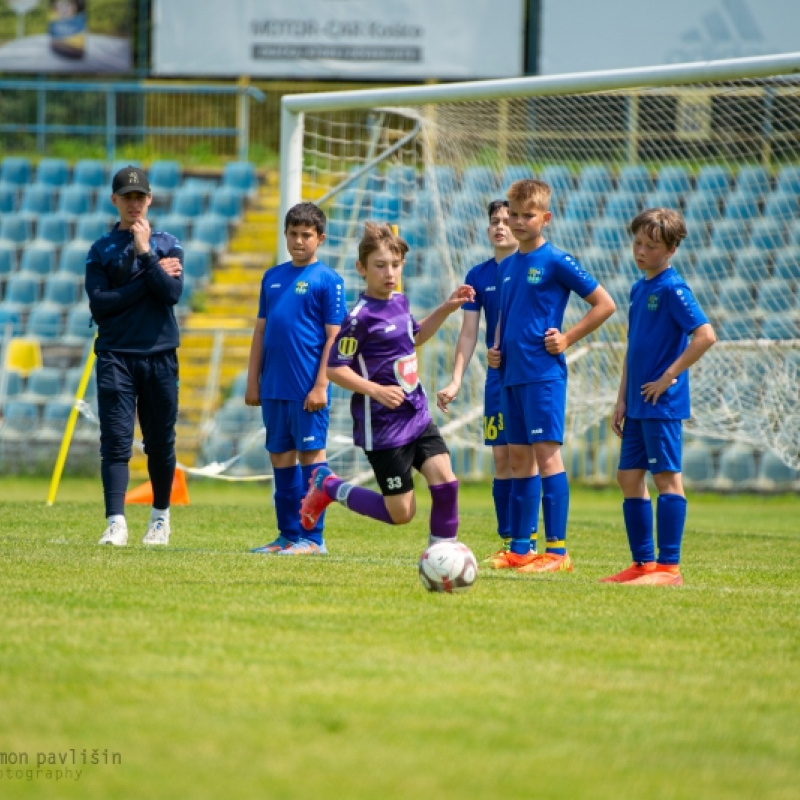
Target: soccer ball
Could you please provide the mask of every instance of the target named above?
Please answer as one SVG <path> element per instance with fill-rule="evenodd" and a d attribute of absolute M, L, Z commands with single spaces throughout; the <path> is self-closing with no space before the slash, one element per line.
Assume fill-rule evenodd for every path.
<path fill-rule="evenodd" d="M 464 543 L 444 541 L 429 546 L 422 555 L 419 562 L 419 575 L 422 583 L 429 592 L 455 593 L 464 592 L 471 587 L 477 577 L 478 567 L 474 554 Z"/>

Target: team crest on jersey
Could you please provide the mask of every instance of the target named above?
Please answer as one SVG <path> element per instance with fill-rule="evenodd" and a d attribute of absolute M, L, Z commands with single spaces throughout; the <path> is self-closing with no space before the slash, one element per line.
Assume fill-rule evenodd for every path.
<path fill-rule="evenodd" d="M 343 337 L 339 340 L 338 347 L 338 352 L 341 358 L 346 359 L 352 359 L 356 352 L 358 345 L 357 339 L 350 337 Z"/>
<path fill-rule="evenodd" d="M 539 284 L 543 278 L 543 274 L 542 270 L 534 267 L 530 267 L 528 272 L 527 279 L 528 284 Z"/>
<path fill-rule="evenodd" d="M 660 299 L 658 295 L 653 294 L 648 296 L 647 303 L 647 309 L 652 312 L 657 310 L 659 306 Z"/>
<path fill-rule="evenodd" d="M 394 371 L 396 379 L 406 393 L 412 392 L 419 384 L 417 353 L 411 354 L 397 359 L 394 364 Z"/>
<path fill-rule="evenodd" d="M 298 281 L 295 285 L 295 293 L 299 295 L 305 295 L 307 292 L 310 284 L 306 281 Z"/>

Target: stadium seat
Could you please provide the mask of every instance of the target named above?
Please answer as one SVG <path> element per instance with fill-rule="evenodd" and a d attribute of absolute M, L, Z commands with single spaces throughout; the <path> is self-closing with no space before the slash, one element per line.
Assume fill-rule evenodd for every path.
<path fill-rule="evenodd" d="M 749 281 L 737 276 L 734 276 L 722 282 L 719 288 L 718 295 L 718 307 L 726 312 L 733 312 L 737 313 L 748 312 L 754 308 L 752 285 Z"/>
<path fill-rule="evenodd" d="M 91 318 L 88 302 L 83 302 L 74 306 L 68 311 L 64 330 L 63 341 L 68 344 L 81 344 L 89 341 L 95 336 L 95 328 Z"/>
<path fill-rule="evenodd" d="M 786 247 L 776 253 L 773 269 L 773 277 L 780 278 L 796 284 L 800 279 L 800 246 Z"/>
<path fill-rule="evenodd" d="M 661 168 L 658 174 L 656 182 L 656 190 L 668 192 L 674 195 L 684 196 L 690 192 L 692 188 L 690 174 L 686 168 L 678 166 L 666 166 Z"/>
<path fill-rule="evenodd" d="M 786 240 L 786 232 L 784 223 L 776 219 L 765 218 L 755 220 L 750 229 L 748 245 L 753 248 L 766 251 L 772 251 L 784 247 Z"/>
<path fill-rule="evenodd" d="M 4 412 L 2 423 L 0 423 L 0 438 L 19 437 L 24 437 L 33 433 L 37 425 L 39 416 L 39 410 L 36 404 L 25 400 L 15 399 L 7 403 Z"/>
<path fill-rule="evenodd" d="M 215 250 L 222 250 L 227 246 L 228 240 L 228 223 L 225 219 L 214 214 L 207 214 L 197 217 L 194 222 L 191 241 L 195 243 L 205 244 Z"/>
<path fill-rule="evenodd" d="M 432 183 L 437 187 L 440 196 L 450 196 L 458 190 L 458 180 L 456 172 L 453 167 L 444 165 L 435 165 L 429 170 L 426 182 L 428 177 L 431 181 L 426 183 L 425 189 L 433 189 Z"/>
<path fill-rule="evenodd" d="M 600 216 L 601 204 L 599 197 L 595 194 L 590 192 L 576 191 L 568 194 L 564 209 L 563 218 L 566 220 L 574 220 L 584 222 L 593 221 Z"/>
<path fill-rule="evenodd" d="M 61 251 L 56 274 L 61 273 L 65 273 L 74 276 L 81 277 L 85 276 L 87 256 L 88 257 L 89 243 L 81 240 L 77 240 L 66 245 Z"/>
<path fill-rule="evenodd" d="M 211 276 L 212 260 L 212 252 L 206 247 L 189 242 L 184 249 L 184 264 L 185 276 L 188 277 L 193 284 L 209 282 Z"/>
<path fill-rule="evenodd" d="M 733 274 L 737 276 L 753 282 L 760 282 L 770 278 L 771 260 L 770 254 L 766 251 L 753 248 L 745 248 L 735 253 L 733 257 Z"/>
<path fill-rule="evenodd" d="M 770 176 L 765 168 L 758 166 L 748 166 L 740 169 L 736 177 L 736 190 L 758 199 L 764 197 L 770 190 Z"/>
<path fill-rule="evenodd" d="M 408 244 L 412 252 L 428 247 L 429 243 L 428 225 L 426 220 L 416 217 L 412 217 L 405 220 L 399 227 L 399 234 Z"/>
<path fill-rule="evenodd" d="M 654 187 L 654 183 L 653 178 L 648 169 L 642 165 L 627 165 L 620 170 L 618 177 L 617 185 L 618 191 L 632 193 L 640 196 L 645 195 L 652 191 Z"/>
<path fill-rule="evenodd" d="M 192 219 L 179 214 L 170 213 L 163 216 L 155 221 L 154 229 L 169 233 L 176 237 L 182 243 L 188 242 L 191 236 L 192 224 Z"/>
<path fill-rule="evenodd" d="M 718 483 L 725 488 L 748 488 L 756 478 L 756 465 L 754 449 L 749 445 L 734 443 L 726 446 L 721 450 Z"/>
<path fill-rule="evenodd" d="M 17 187 L 11 184 L 0 183 L 0 214 L 7 214 L 16 213 L 19 196 L 19 192 Z"/>
<path fill-rule="evenodd" d="M 57 206 L 57 211 L 67 214 L 73 220 L 78 217 L 92 212 L 94 203 L 94 193 L 92 189 L 88 187 L 75 184 L 63 187 L 59 195 Z"/>
<path fill-rule="evenodd" d="M 242 216 L 243 210 L 242 199 L 242 195 L 235 190 L 229 187 L 222 187 L 211 194 L 209 205 L 209 212 L 224 218 L 231 222 L 238 221 Z M 398 202 L 398 213 L 399 211 L 399 200 Z"/>
<path fill-rule="evenodd" d="M 385 176 L 387 190 L 392 191 L 402 197 L 410 194 L 417 189 L 417 173 L 414 167 L 400 164 L 396 164 L 387 168 Z"/>
<path fill-rule="evenodd" d="M 385 191 L 378 193 L 373 193 L 371 198 L 372 218 L 377 221 L 393 222 L 394 223 L 398 222 L 401 214 L 401 201 L 398 196 Z"/>
<path fill-rule="evenodd" d="M 182 177 L 182 168 L 180 162 L 173 160 L 155 160 L 150 166 L 148 172 L 148 176 L 152 192 L 154 196 L 158 196 L 171 195 L 181 185 Z"/>
<path fill-rule="evenodd" d="M 68 163 L 64 158 L 44 158 L 37 164 L 34 183 L 56 187 L 61 188 L 70 182 L 70 171 Z"/>
<path fill-rule="evenodd" d="M 16 246 L 11 242 L 0 240 L 0 286 L 8 275 L 17 270 L 18 263 L 16 254 L 17 250 Z"/>
<path fill-rule="evenodd" d="M 203 193 L 190 187 L 183 186 L 173 193 L 170 209 L 171 213 L 190 218 L 196 217 L 203 213 L 205 208 L 205 197 Z"/>
<path fill-rule="evenodd" d="M 102 161 L 94 159 L 81 159 L 74 165 L 72 184 L 87 188 L 95 192 L 107 186 L 106 167 Z"/>
<path fill-rule="evenodd" d="M 460 190 L 450 198 L 448 214 L 453 218 L 457 218 L 464 224 L 470 224 L 477 219 L 485 219 L 486 211 L 486 207 L 482 199 L 473 195 Z M 375 201 L 373 197 L 373 210 Z"/>
<path fill-rule="evenodd" d="M 47 243 L 52 246 L 58 248 L 62 247 L 72 239 L 72 225 L 69 216 L 60 211 L 54 213 L 41 215 L 36 222 L 36 230 L 35 243 Z"/>
<path fill-rule="evenodd" d="M 641 210 L 641 204 L 639 198 L 635 193 L 627 191 L 618 191 L 609 194 L 606 199 L 604 211 L 604 218 L 622 223 L 627 227 L 632 220 Z"/>
<path fill-rule="evenodd" d="M 61 307 L 43 301 L 33 306 L 28 316 L 26 326 L 25 335 L 45 341 L 51 341 L 60 337 L 63 326 L 63 312 Z"/>
<path fill-rule="evenodd" d="M 791 468 L 782 460 L 778 454 L 771 450 L 763 452 L 758 471 L 758 480 L 760 485 L 766 489 L 787 491 L 795 487 L 800 479 L 800 471 Z"/>
<path fill-rule="evenodd" d="M 557 247 L 568 252 L 578 253 L 589 244 L 589 230 L 587 225 L 583 220 L 562 218 L 555 221 L 547 228 L 548 232 L 547 238 Z"/>
<path fill-rule="evenodd" d="M 483 196 L 494 195 L 498 189 L 498 176 L 490 167 L 475 165 L 466 167 L 463 172 L 461 179 L 462 191 L 469 192 Z"/>
<path fill-rule="evenodd" d="M 450 249 L 460 249 L 471 246 L 474 242 L 474 228 L 461 218 L 448 217 L 444 222 L 444 235 Z"/>
<path fill-rule="evenodd" d="M 748 231 L 746 225 L 741 221 L 728 219 L 719 222 L 714 226 L 711 235 L 711 245 L 729 253 L 736 251 L 745 247 L 748 237 Z"/>
<path fill-rule="evenodd" d="M 17 397 L 22 391 L 24 387 L 24 379 L 19 371 L 12 369 L 7 369 L 4 374 L 6 386 L 2 387 L 2 379 L 0 385 L 4 394 L 0 397 L 0 406 L 9 398 Z M 2 326 L 0 326 L 0 332 L 2 332 Z"/>
<path fill-rule="evenodd" d="M 101 191 L 97 194 L 95 206 L 95 213 L 104 215 L 107 218 L 118 219 L 119 215 L 117 208 L 113 204 L 110 191 L 106 192 Z"/>
<path fill-rule="evenodd" d="M 761 326 L 759 321 L 756 318 L 749 315 L 742 316 L 726 316 L 717 330 L 720 340 L 729 341 L 738 341 L 743 340 L 756 339 L 760 337 Z"/>
<path fill-rule="evenodd" d="M 59 396 L 62 391 L 62 378 L 61 371 L 54 367 L 44 366 L 31 372 L 27 378 L 24 392 L 20 395 L 20 399 L 39 404 Z"/>
<path fill-rule="evenodd" d="M 800 322 L 796 311 L 785 311 L 783 312 L 774 312 L 766 316 L 762 324 L 761 334 L 763 338 L 774 340 L 787 340 L 800 338 Z"/>
<path fill-rule="evenodd" d="M 788 165 L 781 168 L 778 173 L 775 188 L 777 192 L 786 193 L 800 198 L 800 166 L 794 166 Z"/>
<path fill-rule="evenodd" d="M 766 196 L 765 200 L 763 213 L 764 217 L 771 218 L 783 224 L 789 221 L 797 219 L 800 212 L 800 203 L 798 200 L 798 195 L 782 191 L 776 190 Z"/>
<path fill-rule="evenodd" d="M 579 260 L 581 265 L 585 271 L 602 284 L 617 276 L 618 266 L 618 260 L 617 253 L 603 248 L 595 247 L 590 247 L 583 250 Z"/>
<path fill-rule="evenodd" d="M 241 456 L 237 471 L 239 474 L 252 475 L 268 475 L 272 473 L 272 468 L 269 454 L 264 446 L 263 442 L 259 441 L 253 444 L 244 451 Z"/>
<path fill-rule="evenodd" d="M 716 306 L 717 296 L 714 285 L 711 281 L 701 277 L 695 276 L 689 280 L 688 284 L 693 295 L 700 306 L 706 313 Z"/>
<path fill-rule="evenodd" d="M 706 223 L 715 222 L 720 219 L 722 215 L 719 197 L 708 190 L 697 189 L 687 196 L 684 212 L 685 219 L 689 228 L 694 227 L 691 223 Z"/>
<path fill-rule="evenodd" d="M 727 195 L 732 184 L 732 175 L 728 167 L 713 165 L 707 165 L 699 169 L 696 178 L 696 190 L 712 196 L 718 200 Z"/>
<path fill-rule="evenodd" d="M 32 175 L 32 169 L 30 161 L 27 157 L 17 157 L 5 156 L 0 163 L 0 182 L 7 183 L 20 187 L 30 183 Z"/>
<path fill-rule="evenodd" d="M 549 165 L 542 169 L 540 175 L 536 176 L 548 184 L 552 189 L 557 203 L 563 202 L 564 198 L 575 189 L 575 182 L 571 170 L 567 167 L 563 165 Z"/>
<path fill-rule="evenodd" d="M 530 179 L 534 178 L 534 172 L 529 166 L 523 165 L 509 165 L 503 169 L 501 173 L 499 191 L 504 196 L 511 184 L 518 180 Z"/>
<path fill-rule="evenodd" d="M 693 441 L 686 444 L 683 450 L 682 459 L 682 475 L 691 486 L 698 487 L 706 486 L 713 482 L 716 476 L 715 471 L 713 453 L 709 445 L 702 441 Z"/>
<path fill-rule="evenodd" d="M 750 221 L 760 216 L 760 211 L 759 200 L 753 195 L 738 190 L 730 193 L 725 201 L 725 207 L 723 215 L 723 220 L 729 220 Z"/>
<path fill-rule="evenodd" d="M 63 396 L 66 398 L 74 399 L 76 395 L 85 366 L 69 367 L 65 372 L 63 384 Z M 96 395 L 97 388 L 96 383 L 96 371 L 92 370 L 90 374 L 90 378 L 86 388 L 85 397 L 87 400 Z"/>
<path fill-rule="evenodd" d="M 258 180 L 256 171 L 254 165 L 248 162 L 231 162 L 226 164 L 223 170 L 222 181 L 222 186 L 236 190 L 239 194 L 246 195 L 253 195 L 257 191 L 258 185 Z"/>
<path fill-rule="evenodd" d="M 332 197 L 333 205 L 328 219 L 337 219 L 350 221 L 354 217 L 361 221 L 368 219 L 370 214 L 370 201 L 369 194 L 355 186 L 351 186 L 343 189 Z M 426 196 L 423 192 L 421 197 L 416 198 L 418 203 L 423 202 Z"/>
<path fill-rule="evenodd" d="M 629 243 L 630 238 L 624 223 L 620 221 L 614 220 L 601 219 L 592 226 L 591 245 L 611 251 L 617 252 Z"/>
<path fill-rule="evenodd" d="M 30 184 L 24 187 L 23 186 L 19 209 L 19 213 L 31 219 L 35 219 L 39 215 L 53 212 L 55 208 L 57 196 L 57 191 L 56 187 L 43 184 Z"/>
<path fill-rule="evenodd" d="M 632 286 L 632 282 L 625 276 L 618 276 L 608 281 L 608 283 L 604 286 L 613 299 L 616 305 L 618 313 L 627 315 L 630 302 L 630 295 Z"/>
<path fill-rule="evenodd" d="M 7 331 L 10 330 L 10 336 L 17 337 L 23 335 L 23 321 L 24 311 L 20 306 L 11 304 L 4 300 L 0 305 L 0 334 L 5 339 Z"/>
<path fill-rule="evenodd" d="M 731 270 L 731 258 L 727 251 L 721 250 L 717 247 L 709 246 L 710 247 L 700 249 L 695 252 L 693 262 L 693 270 L 694 274 L 714 281 L 724 281 L 730 276 Z"/>
<path fill-rule="evenodd" d="M 19 213 L 16 214 L 4 214 L 0 219 L 0 240 L 5 240 L 12 243 L 18 247 L 22 247 L 33 239 L 33 225 L 30 218 Z"/>
<path fill-rule="evenodd" d="M 432 273 L 426 273 L 411 281 L 403 288 L 410 304 L 414 310 L 425 310 L 434 308 L 441 301 L 438 278 L 434 277 L 429 277 Z"/>
<path fill-rule="evenodd" d="M 795 295 L 792 285 L 787 281 L 781 278 L 773 278 L 760 282 L 757 286 L 757 298 L 756 307 L 767 314 L 772 313 L 789 311 L 795 307 Z"/>
<path fill-rule="evenodd" d="M 97 211 L 91 214 L 81 216 L 76 223 L 75 234 L 75 238 L 83 242 L 87 243 L 87 251 L 89 245 L 111 230 L 114 224 L 112 218 L 107 214 L 101 211 Z"/>
<path fill-rule="evenodd" d="M 679 251 L 688 252 L 692 253 L 708 246 L 710 241 L 710 235 L 708 226 L 704 223 L 690 223 L 687 228 L 687 235 L 680 244 Z"/>
<path fill-rule="evenodd" d="M 578 191 L 585 191 L 603 195 L 607 194 L 613 190 L 613 179 L 611 171 L 607 166 L 601 165 L 587 165 L 580 169 L 577 179 Z"/>
<path fill-rule="evenodd" d="M 74 275 L 67 272 L 57 271 L 45 279 L 42 301 L 65 309 L 80 301 L 82 292 L 82 281 Z"/>
<path fill-rule="evenodd" d="M 20 270 L 8 277 L 4 299 L 4 303 L 14 304 L 25 310 L 29 309 L 33 304 L 39 300 L 40 288 L 41 284 L 40 275 Z"/>
<path fill-rule="evenodd" d="M 658 188 L 644 196 L 642 204 L 643 208 L 652 208 L 663 207 L 676 209 L 680 210 L 684 204 L 684 195 L 679 193 Z"/>
<path fill-rule="evenodd" d="M 54 246 L 48 242 L 44 241 L 34 241 L 27 245 L 23 250 L 20 263 L 20 272 L 26 272 L 41 276 L 47 275 L 55 271 L 57 262 L 56 257 L 56 250 Z"/>

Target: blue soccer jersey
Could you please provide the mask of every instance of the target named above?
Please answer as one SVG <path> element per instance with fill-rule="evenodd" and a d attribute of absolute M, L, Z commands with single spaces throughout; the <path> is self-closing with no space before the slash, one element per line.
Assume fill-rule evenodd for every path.
<path fill-rule="evenodd" d="M 258 317 L 266 320 L 263 344 L 263 361 L 261 377 L 261 399 L 303 401 L 313 387 L 318 374 L 326 336 L 325 325 L 341 325 L 346 312 L 343 280 L 335 271 L 321 261 L 302 267 L 294 266 L 289 262 L 278 265 L 266 271 L 262 279 Z"/>
<path fill-rule="evenodd" d="M 493 257 L 488 260 L 471 268 L 465 277 L 465 284 L 473 287 L 475 291 L 475 300 L 461 305 L 464 311 L 479 312 L 483 309 L 486 326 L 485 340 L 487 348 L 491 348 L 494 344 L 498 317 L 500 306 L 500 284 L 498 278 L 498 263 Z"/>
<path fill-rule="evenodd" d="M 534 382 L 566 379 L 567 373 L 565 354 L 552 355 L 547 352 L 544 341 L 545 333 L 550 328 L 562 329 L 564 311 L 572 291 L 585 298 L 597 288 L 598 283 L 582 269 L 573 256 L 546 242 L 531 253 L 515 253 L 502 261 L 500 267 L 502 278 L 501 307 L 501 341 L 503 385 L 510 386 Z"/>
<path fill-rule="evenodd" d="M 688 419 L 690 415 L 690 392 L 688 370 L 680 374 L 676 383 L 660 396 L 656 404 L 646 403 L 641 394 L 642 384 L 659 379 L 670 365 L 681 355 L 688 345 L 688 334 L 708 321 L 688 286 L 673 268 L 670 267 L 651 279 L 640 278 L 632 287 L 630 301 L 627 358 L 626 416 L 638 419 Z"/>

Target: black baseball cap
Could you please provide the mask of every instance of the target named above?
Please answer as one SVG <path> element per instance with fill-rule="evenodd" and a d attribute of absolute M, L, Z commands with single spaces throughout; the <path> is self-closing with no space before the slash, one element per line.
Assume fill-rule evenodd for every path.
<path fill-rule="evenodd" d="M 141 168 L 130 165 L 119 170 L 114 176 L 112 182 L 112 193 L 119 195 L 124 195 L 133 192 L 139 192 L 150 195 L 151 191 L 149 181 L 146 173 Z"/>

